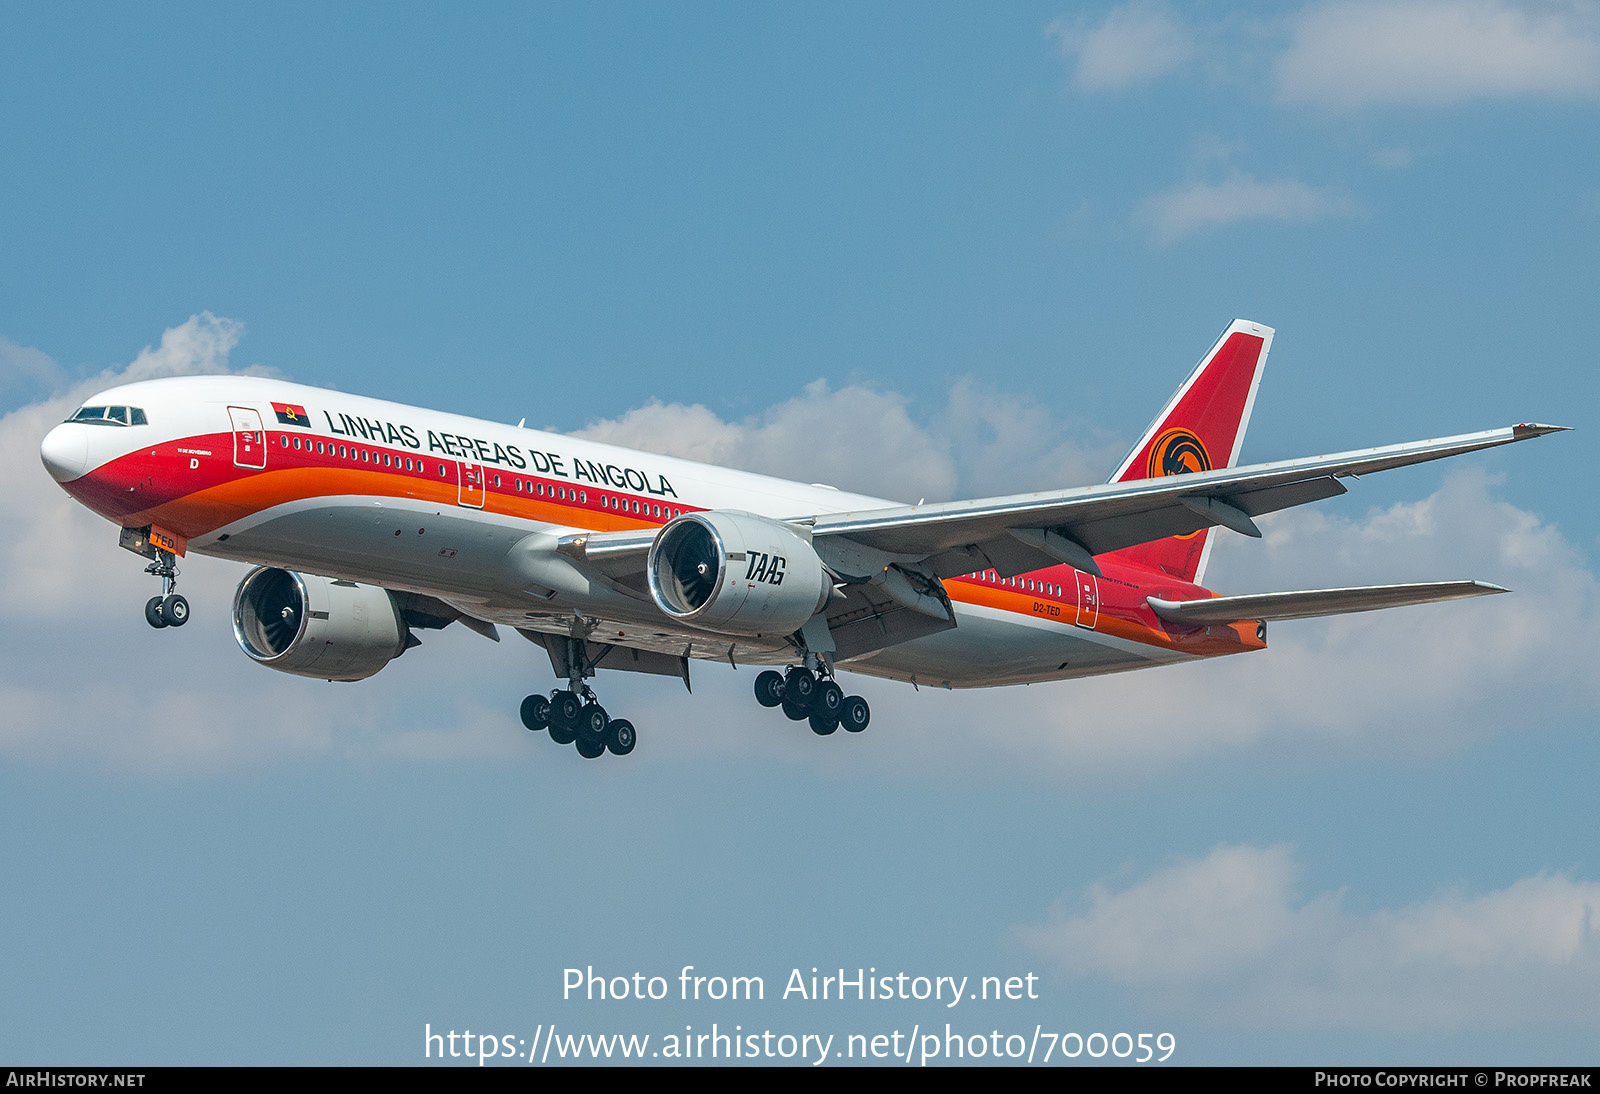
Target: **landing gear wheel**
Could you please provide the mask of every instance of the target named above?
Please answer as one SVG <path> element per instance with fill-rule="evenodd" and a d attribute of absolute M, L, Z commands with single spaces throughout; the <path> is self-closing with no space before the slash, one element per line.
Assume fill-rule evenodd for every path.
<path fill-rule="evenodd" d="M 606 749 L 603 742 L 599 740 L 592 740 L 580 736 L 575 743 L 575 747 L 578 753 L 587 759 L 595 759 L 602 755 Z"/>
<path fill-rule="evenodd" d="M 833 734 L 840 724 L 838 715 L 821 709 L 813 709 L 808 718 L 812 731 L 818 735 L 824 736 Z"/>
<path fill-rule="evenodd" d="M 805 721 L 809 715 L 809 708 L 801 707 L 794 704 L 787 696 L 782 702 L 781 707 L 785 716 L 794 721 Z"/>
<path fill-rule="evenodd" d="M 161 607 L 161 615 L 167 626 L 180 627 L 188 621 L 190 609 L 187 599 L 179 594 L 173 593 L 162 598 Z"/>
<path fill-rule="evenodd" d="M 811 706 L 812 713 L 823 712 L 833 718 L 836 725 L 839 720 L 845 698 L 842 688 L 831 679 L 822 681 L 818 684 Z"/>
<path fill-rule="evenodd" d="M 598 703 L 591 702 L 584 705 L 579 713 L 576 725 L 580 739 L 603 743 L 606 729 L 609 719 L 605 711 Z"/>
<path fill-rule="evenodd" d="M 160 629 L 169 625 L 162 613 L 163 597 L 157 596 L 148 600 L 145 609 L 145 617 L 149 625 L 154 628 Z"/>
<path fill-rule="evenodd" d="M 755 682 L 755 695 L 761 706 L 770 708 L 780 706 L 784 697 L 784 677 L 774 670 L 767 670 L 760 673 Z"/>
<path fill-rule="evenodd" d="M 865 729 L 870 721 L 870 709 L 868 703 L 862 698 L 858 696 L 850 696 L 844 699 L 840 714 L 840 723 L 847 732 L 858 733 Z"/>
<path fill-rule="evenodd" d="M 554 742 L 561 745 L 572 744 L 577 738 L 578 734 L 576 728 L 561 725 L 552 720 L 549 725 L 549 735 Z"/>
<path fill-rule="evenodd" d="M 583 704 L 579 696 L 570 691 L 555 691 L 551 697 L 547 718 L 552 729 L 558 726 L 564 730 L 577 728 L 578 720 Z"/>
<path fill-rule="evenodd" d="M 814 673 L 803 667 L 797 667 L 789 670 L 784 679 L 784 687 L 783 700 L 799 709 L 809 711 L 817 689 L 817 680 Z"/>
<path fill-rule="evenodd" d="M 549 699 L 542 695 L 534 694 L 526 697 L 521 703 L 520 714 L 522 722 L 527 729 L 535 732 L 545 729 L 549 725 L 551 704 Z"/>
<path fill-rule="evenodd" d="M 619 719 L 608 722 L 605 734 L 605 745 L 614 755 L 623 756 L 629 754 L 634 749 L 637 737 L 635 729 L 631 722 L 625 719 Z"/>

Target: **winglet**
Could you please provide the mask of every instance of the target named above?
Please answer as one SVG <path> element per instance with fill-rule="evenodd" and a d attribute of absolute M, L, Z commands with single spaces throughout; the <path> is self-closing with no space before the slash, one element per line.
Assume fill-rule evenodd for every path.
<path fill-rule="evenodd" d="M 1519 423 L 1512 427 L 1515 440 L 1521 440 L 1563 431 L 1569 431 L 1574 427 L 1567 427 L 1534 423 Z"/>

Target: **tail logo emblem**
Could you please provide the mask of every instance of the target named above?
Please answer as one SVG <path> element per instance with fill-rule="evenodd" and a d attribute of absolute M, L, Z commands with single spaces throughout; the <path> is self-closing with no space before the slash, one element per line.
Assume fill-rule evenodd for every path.
<path fill-rule="evenodd" d="M 1181 428 L 1173 428 L 1161 433 L 1151 445 L 1147 462 L 1146 477 L 1152 478 L 1212 470 L 1212 464 L 1204 445 L 1192 430 Z"/>

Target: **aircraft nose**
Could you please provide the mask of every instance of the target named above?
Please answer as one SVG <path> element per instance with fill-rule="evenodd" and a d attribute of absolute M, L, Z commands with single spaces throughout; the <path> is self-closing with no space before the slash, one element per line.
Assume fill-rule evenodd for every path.
<path fill-rule="evenodd" d="M 54 480 L 61 484 L 82 476 L 87 468 L 88 457 L 85 427 L 71 423 L 63 423 L 52 429 L 46 436 L 41 444 L 40 453 L 43 464 Z"/>

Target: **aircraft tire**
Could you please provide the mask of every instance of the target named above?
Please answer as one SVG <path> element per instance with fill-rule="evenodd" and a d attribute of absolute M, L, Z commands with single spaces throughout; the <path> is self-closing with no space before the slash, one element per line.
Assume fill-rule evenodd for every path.
<path fill-rule="evenodd" d="M 784 695 L 784 677 L 775 670 L 767 670 L 760 673 L 755 682 L 755 695 L 759 704 L 768 708 L 777 707 L 782 703 Z"/>
<path fill-rule="evenodd" d="M 583 706 L 579 714 L 576 726 L 580 739 L 586 739 L 603 743 L 609 719 L 604 709 L 597 703 L 591 702 Z"/>
<path fill-rule="evenodd" d="M 817 689 L 817 680 L 814 673 L 803 667 L 797 667 L 789 670 L 784 679 L 784 701 L 809 711 Z"/>
<path fill-rule="evenodd" d="M 148 600 L 145 609 L 145 617 L 148 624 L 153 628 L 160 629 L 169 625 L 163 617 L 162 612 L 163 597 L 157 596 Z"/>
<path fill-rule="evenodd" d="M 794 721 L 805 721 L 810 713 L 809 708 L 795 705 L 787 696 L 781 704 L 781 709 L 786 717 Z"/>
<path fill-rule="evenodd" d="M 619 719 L 608 722 L 605 734 L 605 746 L 615 755 L 624 756 L 632 752 L 636 744 L 637 738 L 636 730 L 631 722 L 625 719 Z"/>
<path fill-rule="evenodd" d="M 188 621 L 190 613 L 190 607 L 186 598 L 179 594 L 173 593 L 162 598 L 161 605 L 161 615 L 167 626 L 180 627 Z"/>
<path fill-rule="evenodd" d="M 870 722 L 870 708 L 866 700 L 858 696 L 850 696 L 844 699 L 840 714 L 840 723 L 847 732 L 858 733 L 864 730 Z"/>
<path fill-rule="evenodd" d="M 578 719 L 583 707 L 582 699 L 571 691 L 558 690 L 551 695 L 550 708 L 547 716 L 550 727 L 576 728 Z"/>
<path fill-rule="evenodd" d="M 550 700 L 542 695 L 534 694 L 526 697 L 522 702 L 520 709 L 521 721 L 528 730 L 535 732 L 546 729 L 549 724 Z"/>
<path fill-rule="evenodd" d="M 599 740 L 591 740 L 580 736 L 575 743 L 575 748 L 580 755 L 587 759 L 595 759 L 602 755 L 606 749 L 603 742 Z"/>
<path fill-rule="evenodd" d="M 831 679 L 818 682 L 812 703 L 812 712 L 824 711 L 838 721 L 845 699 L 842 688 Z"/>
<path fill-rule="evenodd" d="M 840 722 L 837 714 L 831 713 L 821 709 L 813 709 L 808 717 L 812 731 L 820 736 L 830 735 L 838 729 Z"/>
<path fill-rule="evenodd" d="M 549 735 L 554 742 L 560 745 L 570 745 L 579 737 L 577 731 L 574 727 L 560 725 L 552 720 L 549 726 Z"/>

